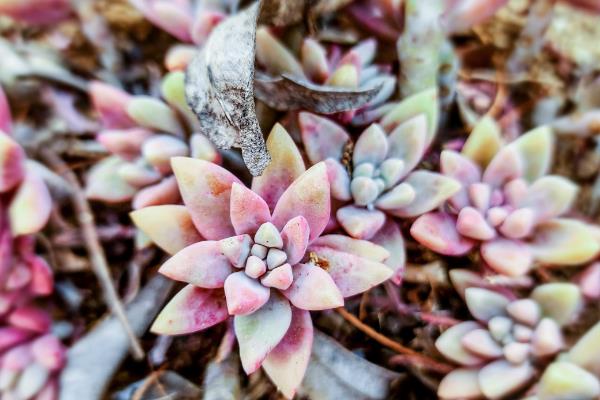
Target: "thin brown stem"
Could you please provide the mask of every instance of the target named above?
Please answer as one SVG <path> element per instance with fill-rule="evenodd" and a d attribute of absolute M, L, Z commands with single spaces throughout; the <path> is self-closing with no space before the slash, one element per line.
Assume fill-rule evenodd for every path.
<path fill-rule="evenodd" d="M 429 369 L 439 372 L 447 373 L 453 369 L 452 366 L 438 362 L 430 358 L 420 354 L 416 351 L 404 346 L 397 342 L 376 331 L 372 328 L 362 322 L 355 316 L 343 308 L 337 308 L 336 311 L 347 321 L 355 327 L 367 335 L 381 344 L 402 355 L 402 360 L 410 360 L 410 364 L 412 365 Z M 407 363 L 406 361 L 401 363 Z"/>
<path fill-rule="evenodd" d="M 72 187 L 73 191 L 71 198 L 73 206 L 76 211 L 76 217 L 81 228 L 85 245 L 89 255 L 93 271 L 98 279 L 109 307 L 113 313 L 121 322 L 130 340 L 133 357 L 138 360 L 143 359 L 145 355 L 144 351 L 132 329 L 126 316 L 123 305 L 114 286 L 104 251 L 101 245 L 95 225 L 94 217 L 89 204 L 75 174 L 70 170 L 64 161 L 53 152 L 47 149 L 40 152 L 45 160 L 55 171 L 66 179 Z"/>

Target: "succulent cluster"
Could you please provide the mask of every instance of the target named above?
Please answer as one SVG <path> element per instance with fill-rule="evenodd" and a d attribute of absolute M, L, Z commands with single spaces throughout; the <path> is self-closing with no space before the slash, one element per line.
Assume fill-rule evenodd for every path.
<path fill-rule="evenodd" d="M 90 95 L 103 126 L 96 138 L 112 155 L 99 162 L 89 173 L 86 190 L 88 198 L 112 203 L 131 200 L 134 209 L 152 205 L 173 203 L 179 201 L 180 197 L 170 166 L 170 157 L 189 156 L 214 162 L 220 162 L 220 155 L 208 139 L 197 131 L 197 122 L 185 101 L 184 86 L 184 73 L 180 71 L 172 71 L 164 77 L 161 84 L 161 93 L 164 100 L 144 95 L 130 95 L 122 90 L 100 82 L 93 82 L 90 86 Z"/>
<path fill-rule="evenodd" d="M 284 128 L 277 124 L 268 136 L 267 147 L 275 157 L 263 175 L 254 179 L 250 190 L 231 173 L 216 164 L 191 158 L 177 157 L 170 160 L 185 205 L 164 205 L 144 208 L 133 212 L 132 217 L 137 226 L 158 245 L 173 255 L 158 271 L 173 279 L 188 283 L 161 312 L 151 330 L 161 334 L 182 334 L 202 330 L 233 316 L 243 368 L 249 374 L 262 367 L 285 395 L 292 398 L 303 377 L 309 360 L 312 341 L 312 326 L 309 311 L 324 310 L 343 306 L 345 297 L 353 296 L 383 282 L 392 275 L 392 270 L 382 263 L 390 256 L 385 249 L 369 242 L 340 235 L 321 235 L 329 223 L 331 198 L 326 163 L 318 163 L 306 170 L 300 153 Z"/>
<path fill-rule="evenodd" d="M 48 189 L 31 161 L 26 160 L 25 152 L 10 136 L 12 121 L 4 92 L 0 88 L 0 157 L 1 161 L 0 196 L 0 395 L 1 399 L 28 400 L 54 400 L 58 398 L 57 375 L 64 363 L 64 347 L 50 331 L 51 318 L 45 311 L 31 304 L 36 297 L 50 295 L 53 290 L 53 273 L 43 258 L 35 254 L 35 240 L 33 235 L 43 228 L 49 217 L 52 204 Z"/>
<path fill-rule="evenodd" d="M 592 229 L 582 221 L 566 218 L 559 218 L 569 211 L 577 193 L 577 186 L 566 178 L 554 175 L 546 175 L 553 152 L 553 137 L 549 128 L 541 127 L 524 134 L 515 141 L 504 144 L 495 121 L 485 118 L 475 128 L 459 153 L 452 150 L 444 150 L 441 154 L 440 166 L 443 174 L 460 182 L 462 187 L 449 200 L 443 210 L 426 214 L 418 218 L 411 227 L 411 234 L 420 243 L 438 253 L 451 256 L 464 255 L 477 246 L 485 264 L 500 274 L 511 276 L 525 275 L 536 263 L 565 266 L 582 264 L 594 258 L 599 248 Z"/>
<path fill-rule="evenodd" d="M 539 286 L 532 292 L 530 298 L 518 299 L 511 299 L 504 295 L 487 289 L 472 287 L 465 290 L 466 305 L 476 321 L 461 322 L 445 331 L 436 341 L 436 347 L 445 357 L 462 366 L 444 377 L 438 390 L 439 396 L 445 399 L 457 399 L 483 397 L 490 399 L 502 398 L 514 393 L 531 381 L 539 364 L 555 357 L 566 345 L 560 328 L 571 322 L 581 309 L 582 304 L 581 293 L 576 285 L 568 283 L 553 283 Z"/>

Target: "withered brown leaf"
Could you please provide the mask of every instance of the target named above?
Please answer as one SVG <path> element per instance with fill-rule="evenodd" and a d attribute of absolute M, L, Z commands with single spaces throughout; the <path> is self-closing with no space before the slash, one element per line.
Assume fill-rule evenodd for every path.
<path fill-rule="evenodd" d="M 379 85 L 364 89 L 351 89 L 329 86 L 317 85 L 303 79 L 284 74 L 280 77 L 273 78 L 262 75 L 255 80 L 255 93 L 256 97 L 274 109 L 282 111 L 301 109 L 324 114 L 329 114 L 358 108 L 366 104 L 376 96 L 383 86 Z"/>
<path fill-rule="evenodd" d="M 241 148 L 244 161 L 252 175 L 256 176 L 262 173 L 270 161 L 270 157 L 266 149 L 264 139 L 257 120 L 253 92 L 256 25 L 261 3 L 257 2 L 236 14 L 229 17 L 215 28 L 205 45 L 188 66 L 186 76 L 186 96 L 188 103 L 199 119 L 202 132 L 208 135 L 217 147 L 224 149 L 235 147 Z"/>

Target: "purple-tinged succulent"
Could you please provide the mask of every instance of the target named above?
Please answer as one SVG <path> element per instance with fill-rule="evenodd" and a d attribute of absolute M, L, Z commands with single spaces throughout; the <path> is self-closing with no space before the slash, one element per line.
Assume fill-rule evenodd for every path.
<path fill-rule="evenodd" d="M 480 243 L 481 255 L 486 264 L 499 273 L 511 276 L 525 275 L 535 263 L 555 265 L 575 265 L 587 262 L 598 253 L 599 245 L 594 238 L 592 229 L 584 223 L 573 219 L 557 218 L 568 212 L 577 193 L 577 186 L 566 178 L 553 175 L 545 175 L 549 167 L 553 148 L 553 137 L 551 131 L 544 127 L 534 129 L 508 144 L 503 143 L 497 126 L 492 119 L 485 118 L 474 129 L 460 153 L 450 150 L 443 151 L 441 155 L 441 170 L 444 175 L 462 182 L 462 189 L 449 199 L 444 210 L 425 214 L 418 218 L 411 227 L 411 235 L 423 245 L 438 253 L 451 256 L 464 255 Z"/>
<path fill-rule="evenodd" d="M 208 37 L 214 27 L 226 17 L 227 1 L 192 2 L 191 0 L 131 0 L 131 2 L 147 19 L 155 25 L 174 36 L 182 42 L 192 44 L 202 44 Z M 196 6 L 192 3 L 198 3 Z"/>
<path fill-rule="evenodd" d="M 389 257 L 389 252 L 376 244 L 340 235 L 321 235 L 329 221 L 331 205 L 329 182 L 325 163 L 319 163 L 306 170 L 300 153 L 283 127 L 275 125 L 267 141 L 267 147 L 273 158 L 263 175 L 252 180 L 252 190 L 245 187 L 234 175 L 217 165 L 206 161 L 183 157 L 172 158 L 172 165 L 185 205 L 164 205 L 145 208 L 132 212 L 132 218 L 137 226 L 158 245 L 173 255 L 160 269 L 161 273 L 173 279 L 189 283 L 159 314 L 152 328 L 155 333 L 174 335 L 203 330 L 232 316 L 244 369 L 248 375 L 262 366 L 284 395 L 291 398 L 303 378 L 311 352 L 313 329 L 309 311 L 324 310 L 343 306 L 345 297 L 356 295 L 390 278 L 392 270 L 382 263 Z"/>
<path fill-rule="evenodd" d="M 58 400 L 58 376 L 65 363 L 66 350 L 60 341 L 49 331 L 51 319 L 49 315 L 40 309 L 27 305 L 16 309 L 1 318 L 4 320 L 0 324 L 0 398 L 8 400 Z"/>
<path fill-rule="evenodd" d="M 582 271 L 577 278 L 577 282 L 580 287 L 582 292 L 585 297 L 591 300 L 600 300 L 600 262 L 595 262 L 589 266 Z"/>
<path fill-rule="evenodd" d="M 332 197 L 341 203 L 335 214 L 338 222 L 351 237 L 373 241 L 387 247 L 385 238 L 378 237 L 379 232 L 393 229 L 398 232 L 393 235 L 397 247 L 388 249 L 403 260 L 392 268 L 397 269 L 403 265 L 404 246 L 399 230 L 392 221 L 393 217 L 412 218 L 435 209 L 460 189 L 460 183 L 456 179 L 433 172 L 415 169 L 435 136 L 438 114 L 437 98 L 435 88 L 410 96 L 386 114 L 380 124 L 373 124 L 362 133 L 353 145 L 350 136 L 344 129 L 327 118 L 304 112 L 300 114 L 299 119 L 303 140 L 309 160 L 313 163 L 324 161 L 328 167 Z"/>
<path fill-rule="evenodd" d="M 90 171 L 86 191 L 88 198 L 112 203 L 132 200 L 135 209 L 152 205 L 176 203 L 180 197 L 177 185 L 171 171 L 170 158 L 177 156 L 189 156 L 219 163 L 220 155 L 208 139 L 198 132 L 198 123 L 185 101 L 184 88 L 184 72 L 176 71 L 166 75 L 161 84 L 162 96 L 166 102 L 150 96 L 132 96 L 121 90 L 96 81 L 90 85 L 90 95 L 104 128 L 97 136 L 97 140 L 105 146 L 113 155 L 101 161 Z M 190 133 L 189 140 L 184 139 Z"/>
<path fill-rule="evenodd" d="M 494 399 L 505 398 L 531 383 L 539 364 L 552 359 L 566 346 L 561 327 L 571 322 L 582 307 L 582 296 L 577 286 L 569 283 L 551 283 L 538 286 L 527 299 L 515 299 L 487 289 L 473 287 L 465 289 L 465 300 L 470 312 L 476 320 L 463 322 L 446 330 L 436 341 L 435 346 L 445 357 L 462 366 L 444 377 L 438 389 L 438 394 L 441 398 L 450 399 L 481 398 Z"/>
<path fill-rule="evenodd" d="M 302 43 L 298 58 L 265 27 L 258 27 L 256 34 L 256 57 L 259 64 L 267 74 L 274 76 L 285 74 L 317 84 L 336 87 L 361 89 L 383 85 L 377 95 L 367 104 L 360 109 L 343 113 L 339 117 L 345 121 L 352 121 L 355 116 L 355 120 L 365 124 L 365 118 L 369 111 L 382 104 L 393 95 L 396 85 L 396 78 L 391 74 L 389 66 L 373 64 L 377 48 L 377 42 L 373 39 L 365 39 L 343 53 L 339 47 L 333 45 L 329 50 L 314 39 L 306 38 Z"/>
<path fill-rule="evenodd" d="M 64 19 L 71 14 L 71 4 L 69 0 L 0 0 L 0 15 L 6 15 L 18 21 L 25 22 L 31 24 L 52 24 Z"/>

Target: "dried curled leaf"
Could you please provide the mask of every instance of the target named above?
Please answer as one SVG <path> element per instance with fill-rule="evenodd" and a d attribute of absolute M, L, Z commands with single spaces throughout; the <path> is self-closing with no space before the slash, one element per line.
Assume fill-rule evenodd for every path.
<path fill-rule="evenodd" d="M 194 58 L 188 67 L 186 75 L 186 97 L 190 106 L 199 119 L 202 132 L 208 133 L 209 137 L 219 148 L 226 149 L 233 147 L 241 147 L 244 160 L 250 171 L 254 176 L 260 175 L 266 167 L 270 160 L 255 112 L 254 94 L 254 67 L 256 23 L 260 8 L 260 1 L 230 17 L 217 26 L 203 48 Z"/>
<path fill-rule="evenodd" d="M 382 84 L 364 89 L 351 89 L 339 87 L 319 85 L 285 74 L 277 78 L 271 78 L 263 75 L 258 77 L 255 82 L 255 94 L 257 98 L 276 110 L 283 111 L 301 109 L 324 114 L 329 114 L 358 108 L 366 104 L 374 98 L 382 88 Z"/>

